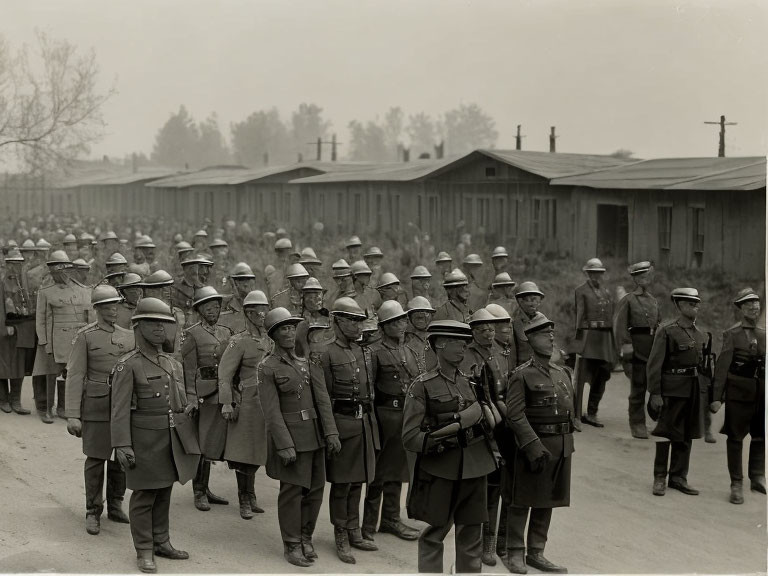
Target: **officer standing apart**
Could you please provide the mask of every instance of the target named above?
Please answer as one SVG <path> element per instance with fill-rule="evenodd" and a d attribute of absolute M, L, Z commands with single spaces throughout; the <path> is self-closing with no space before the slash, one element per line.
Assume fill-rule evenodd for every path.
<path fill-rule="evenodd" d="M 254 290 L 245 297 L 243 304 L 246 330 L 231 337 L 221 357 L 218 372 L 221 415 L 227 422 L 226 442 L 223 457 L 235 472 L 237 483 L 240 514 L 243 519 L 251 519 L 254 513 L 264 513 L 263 509 L 259 507 L 255 493 L 255 475 L 259 467 L 266 464 L 267 452 L 264 415 L 259 397 L 257 370 L 258 363 L 270 352 L 272 345 L 265 331 L 264 320 L 269 307 L 266 296 L 262 291 Z"/>
<path fill-rule="evenodd" d="M 649 412 L 652 416 L 658 411 L 658 424 L 650 434 L 661 439 L 657 441 L 654 468 L 653 494 L 659 496 L 665 495 L 665 482 L 669 473 L 668 486 L 689 495 L 696 495 L 700 492 L 688 485 L 687 480 L 692 440 L 702 437 L 704 426 L 703 411 L 706 406 L 707 395 L 706 383 L 702 381 L 703 349 L 708 338 L 695 325 L 700 301 L 697 289 L 691 288 L 676 288 L 670 295 L 678 314 L 676 319 L 659 327 L 655 335 L 647 366 L 647 379 L 650 396 L 649 403 Z"/>
<path fill-rule="evenodd" d="M 322 366 L 310 364 L 306 359 L 295 355 L 295 326 L 302 318 L 292 316 L 286 308 L 277 308 L 268 312 L 264 327 L 274 343 L 274 349 L 258 367 L 258 379 L 267 432 L 267 475 L 280 481 L 278 501 L 278 519 L 284 547 L 284 558 L 294 566 L 309 567 L 318 556 L 314 549 L 312 539 L 322 502 L 325 482 L 325 446 L 330 455 L 338 454 L 341 447 L 329 397 L 324 383 Z"/>
<path fill-rule="evenodd" d="M 629 423 L 633 438 L 648 439 L 645 414 L 647 384 L 646 379 L 646 367 L 656 330 L 660 324 L 661 318 L 657 299 L 647 291 L 652 281 L 653 268 L 650 262 L 644 261 L 631 265 L 628 270 L 636 286 L 635 290 L 626 294 L 618 303 L 614 320 L 614 336 L 631 385 L 629 399 Z"/>
<path fill-rule="evenodd" d="M 226 441 L 227 423 L 221 416 L 221 407 L 219 402 L 217 349 L 228 342 L 233 333 L 230 329 L 218 323 L 223 298 L 213 287 L 205 286 L 196 291 L 193 308 L 202 320 L 188 328 L 185 332 L 182 344 L 182 352 L 185 383 L 188 397 L 198 408 L 197 421 L 200 447 L 202 456 L 198 472 L 193 481 L 194 501 L 195 507 L 202 512 L 210 510 L 209 504 L 228 504 L 227 500 L 212 493 L 209 488 L 211 460 L 222 461 Z"/>
<path fill-rule="evenodd" d="M 356 342 L 360 336 L 366 315 L 362 308 L 351 298 L 343 297 L 335 301 L 331 311 L 336 338 L 319 357 L 342 446 L 340 452 L 328 461 L 327 479 L 331 484 L 329 502 L 330 518 L 334 528 L 336 548 L 339 559 L 348 564 L 355 564 L 355 558 L 351 553 L 350 546 L 365 551 L 374 551 L 378 549 L 372 541 L 364 539 L 361 531 L 359 515 L 363 484 L 374 480 L 375 454 L 380 447 L 377 422 L 373 408 L 373 385 L 372 378 L 376 371 L 369 348 L 362 348 Z"/>
<path fill-rule="evenodd" d="M 99 285 L 93 291 L 91 299 L 97 321 L 86 326 L 77 333 L 67 367 L 65 402 L 68 433 L 83 439 L 83 452 L 86 456 L 84 469 L 86 500 L 86 531 L 93 536 L 100 533 L 100 519 L 103 509 L 104 464 L 107 463 L 107 500 L 108 518 L 114 522 L 127 523 L 128 519 L 122 510 L 122 503 L 125 491 L 125 475 L 116 461 L 110 459 L 112 448 L 110 433 L 110 396 L 109 375 L 119 358 L 135 347 L 133 331 L 116 326 L 117 304 L 121 299 L 116 289 L 107 285 Z"/>
<path fill-rule="evenodd" d="M 195 473 L 200 455 L 194 424 L 189 417 L 195 405 L 186 396 L 181 365 L 170 356 L 162 352 L 162 346 L 168 337 L 165 329 L 176 321 L 168 305 L 156 298 L 144 298 L 139 303 L 133 317 L 136 349 L 121 358 L 113 370 L 112 380 L 111 437 L 117 460 L 126 473 L 127 487 L 132 490 L 129 508 L 131 532 L 137 555 L 137 567 L 143 572 L 156 573 L 155 555 L 173 559 L 188 559 L 189 553 L 173 548 L 169 535 L 169 511 L 173 482 L 187 483 Z"/>
<path fill-rule="evenodd" d="M 371 351 L 375 361 L 376 370 L 374 374 L 376 419 L 379 424 L 381 447 L 376 456 L 375 477 L 367 486 L 362 531 L 364 538 L 372 541 L 381 514 L 379 532 L 392 534 L 404 540 L 414 540 L 418 538 L 419 531 L 403 523 L 400 517 L 400 507 L 402 484 L 408 482 L 408 466 L 402 440 L 403 410 L 406 392 L 410 384 L 420 373 L 418 362 L 414 352 L 404 344 L 405 331 L 408 323 L 406 313 L 397 301 L 389 300 L 383 303 L 378 312 L 379 328 L 383 333 L 381 341 L 373 346 Z"/>
<path fill-rule="evenodd" d="M 456 573 L 480 573 L 482 564 L 482 524 L 488 520 L 486 503 L 487 475 L 496 469 L 496 461 L 490 443 L 492 416 L 487 406 L 481 406 L 467 376 L 458 369 L 464 358 L 467 343 L 473 339 L 469 325 L 454 320 L 432 321 L 429 326 L 428 341 L 436 355 L 437 365 L 414 380 L 406 397 L 403 426 L 403 440 L 411 469 L 411 485 L 408 497 L 409 517 L 426 522 L 429 526 L 422 531 L 418 541 L 418 572 L 443 572 L 443 541 L 455 523 Z"/>
<path fill-rule="evenodd" d="M 511 573 L 527 574 L 526 564 L 543 572 L 566 573 L 567 569 L 551 562 L 543 556 L 553 508 L 570 505 L 571 456 L 573 452 L 574 391 L 567 372 L 551 362 L 554 346 L 554 324 L 543 315 L 539 315 L 525 326 L 525 333 L 532 350 L 532 357 L 516 369 L 511 376 L 508 389 L 506 423 L 515 435 L 515 444 L 507 455 L 507 480 L 505 490 L 508 503 L 505 565 Z"/>
<path fill-rule="evenodd" d="M 765 330 L 757 326 L 761 311 L 760 297 L 752 288 L 745 288 L 738 293 L 734 303 L 741 312 L 742 320 L 724 332 L 722 350 L 716 364 L 713 397 L 710 409 L 713 414 L 718 411 L 725 402 L 725 420 L 722 432 L 727 435 L 727 461 L 731 484 L 730 503 L 743 504 L 743 468 L 742 457 L 743 441 L 747 434 L 751 436 L 748 461 L 748 474 L 752 491 L 766 494 L 765 465 L 765 372 L 766 338 Z"/>
<path fill-rule="evenodd" d="M 604 426 L 597 418 L 598 409 L 613 367 L 615 350 L 612 328 L 613 312 L 613 302 L 609 291 L 601 284 L 606 270 L 599 258 L 591 258 L 582 269 L 587 277 L 587 281 L 575 289 L 576 321 L 576 353 L 580 355 L 576 372 L 576 415 L 581 417 L 581 422 L 600 428 Z M 584 383 L 589 383 L 590 388 L 586 414 L 582 415 L 583 391 Z"/>

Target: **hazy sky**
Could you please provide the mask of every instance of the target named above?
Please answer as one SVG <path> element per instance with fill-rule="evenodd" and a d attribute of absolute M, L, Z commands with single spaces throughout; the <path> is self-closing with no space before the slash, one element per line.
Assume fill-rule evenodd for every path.
<path fill-rule="evenodd" d="M 547 151 L 549 126 L 557 126 L 560 152 L 607 153 L 625 147 L 640 157 L 717 155 L 717 127 L 702 124 L 723 114 L 739 124 L 727 132 L 727 155 L 764 155 L 768 149 L 768 2 L 761 0 L 677 1 L 655 0 L 508 0 L 488 1 L 426 0 L 307 0 L 303 1 L 211 0 L 0 0 L 0 33 L 13 44 L 32 40 L 35 27 L 96 51 L 106 84 L 115 79 L 118 92 L 105 109 L 108 133 L 92 153 L 122 156 L 133 151 L 150 152 L 158 129 L 183 103 L 199 121 L 216 110 L 226 137 L 230 122 L 241 120 L 255 110 L 277 106 L 285 118 L 302 102 L 318 103 L 344 143 L 349 120 L 372 120 L 397 104 L 408 114 L 424 111 L 435 116 L 462 103 L 476 102 L 495 119 L 500 134 L 497 148 L 514 148 L 515 125 L 523 125 L 523 149 Z"/>

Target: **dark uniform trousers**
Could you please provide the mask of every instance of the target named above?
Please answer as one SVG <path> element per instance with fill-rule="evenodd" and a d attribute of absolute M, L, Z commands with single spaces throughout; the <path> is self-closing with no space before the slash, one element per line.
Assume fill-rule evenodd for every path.
<path fill-rule="evenodd" d="M 152 550 L 155 544 L 161 544 L 169 540 L 169 514 L 172 489 L 173 485 L 163 488 L 139 490 L 134 490 L 131 495 L 129 506 L 130 525 L 134 546 L 138 550 Z"/>
<path fill-rule="evenodd" d="M 88 515 L 100 516 L 103 511 L 104 466 L 105 460 L 87 456 L 84 465 L 84 469 L 86 500 L 86 510 Z M 120 468 L 118 463 L 113 460 L 106 460 L 107 475 L 106 498 L 110 511 L 114 504 L 122 503 L 126 488 L 126 481 L 125 474 Z"/>
<path fill-rule="evenodd" d="M 766 337 L 763 329 L 740 322 L 724 332 L 722 350 L 716 364 L 713 394 L 713 400 L 725 401 L 725 420 L 721 432 L 727 436 L 727 459 L 729 474 L 732 482 L 743 481 L 743 442 L 747 434 L 751 435 L 748 460 L 748 475 L 751 480 L 765 475 L 765 373 Z"/>
<path fill-rule="evenodd" d="M 356 482 L 354 483 L 332 483 L 329 495 L 329 509 L 331 522 L 334 526 L 352 530 L 360 527 L 359 507 L 362 495 L 362 482 Z"/>
<path fill-rule="evenodd" d="M 527 548 L 532 551 L 543 551 L 547 541 L 547 537 L 552 515 L 552 508 L 535 508 L 508 506 L 507 514 L 506 546 L 508 550 L 523 549 Z M 528 525 L 527 538 L 525 533 L 526 521 Z"/>
<path fill-rule="evenodd" d="M 311 470 L 311 484 L 309 488 L 281 481 L 278 499 L 278 516 L 282 540 L 286 542 L 292 542 L 311 541 L 322 502 L 325 482 L 325 450 L 316 450 L 305 455 L 312 459 Z"/>
<path fill-rule="evenodd" d="M 373 531 L 378 523 L 380 511 L 382 519 L 395 520 L 400 520 L 400 505 L 402 490 L 402 483 L 397 481 L 384 481 L 379 478 L 375 478 L 372 482 L 367 485 L 367 489 L 365 497 L 364 508 L 363 527 Z"/>

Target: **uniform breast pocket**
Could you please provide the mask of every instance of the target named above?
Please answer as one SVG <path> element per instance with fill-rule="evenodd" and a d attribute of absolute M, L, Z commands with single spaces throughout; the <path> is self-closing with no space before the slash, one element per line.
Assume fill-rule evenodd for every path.
<path fill-rule="evenodd" d="M 345 381 L 349 381 L 355 375 L 355 371 L 351 363 L 344 363 L 340 364 L 333 364 L 331 367 L 332 373 L 335 380 Z"/>
<path fill-rule="evenodd" d="M 88 380 L 86 384 L 86 396 L 92 398 L 106 397 L 110 393 L 110 389 L 107 383 L 97 382 L 92 381 Z"/>
<path fill-rule="evenodd" d="M 280 392 L 287 393 L 295 391 L 296 387 L 295 383 L 292 378 L 288 375 L 282 375 L 276 374 L 274 379 L 276 385 Z"/>

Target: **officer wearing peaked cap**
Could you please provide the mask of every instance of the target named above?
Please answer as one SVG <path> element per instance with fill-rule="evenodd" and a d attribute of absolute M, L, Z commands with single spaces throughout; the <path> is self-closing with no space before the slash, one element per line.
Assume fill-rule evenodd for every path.
<path fill-rule="evenodd" d="M 577 390 L 576 411 L 582 422 L 597 427 L 604 427 L 597 417 L 600 402 L 605 391 L 605 386 L 610 377 L 615 358 L 615 348 L 612 329 L 614 303 L 611 294 L 603 284 L 605 268 L 599 258 L 591 258 L 582 269 L 587 278 L 585 283 L 575 289 L 576 323 L 576 353 L 580 355 L 575 385 Z M 582 403 L 584 385 L 587 381 L 590 386 L 587 413 L 582 415 Z"/>
<path fill-rule="evenodd" d="M 473 311 L 467 302 L 470 295 L 469 284 L 467 276 L 460 269 L 455 269 L 446 276 L 443 281 L 443 287 L 445 288 L 448 298 L 447 302 L 438 307 L 434 315 L 433 320 L 453 320 L 461 322 L 467 322 Z"/>
<path fill-rule="evenodd" d="M 373 408 L 373 376 L 376 372 L 376 367 L 369 348 L 363 348 L 356 343 L 361 334 L 363 322 L 366 318 L 365 312 L 353 299 L 344 297 L 335 302 L 331 311 L 336 338 L 320 355 L 319 364 L 322 368 L 342 446 L 340 452 L 328 462 L 327 479 L 331 484 L 329 504 L 331 522 L 334 526 L 337 555 L 344 563 L 356 563 L 349 546 L 366 551 L 378 550 L 372 541 L 364 539 L 360 527 L 359 509 L 363 484 L 374 480 L 375 450 L 380 449 L 378 426 Z"/>
<path fill-rule="evenodd" d="M 303 313 L 302 306 L 302 288 L 310 276 L 306 269 L 301 264 L 295 263 L 287 266 L 285 273 L 285 277 L 289 284 L 287 288 L 276 293 L 272 297 L 270 301 L 273 308 L 282 307 L 287 308 L 293 315 L 301 317 Z"/>
<path fill-rule="evenodd" d="M 223 307 L 219 320 L 219 323 L 230 328 L 235 334 L 245 331 L 247 322 L 244 313 L 243 303 L 248 294 L 255 290 L 256 285 L 255 276 L 250 266 L 244 262 L 240 262 L 234 266 L 229 275 L 230 289 L 232 296 Z"/>
<path fill-rule="evenodd" d="M 84 472 L 86 497 L 86 531 L 90 534 L 98 534 L 100 530 L 100 519 L 103 509 L 104 464 L 107 463 L 107 498 L 108 518 L 116 522 L 128 523 L 128 519 L 122 510 L 122 503 L 125 490 L 125 476 L 116 461 L 110 459 L 112 448 L 110 436 L 110 401 L 109 374 L 119 358 L 136 347 L 133 331 L 116 326 L 117 306 L 122 298 L 114 287 L 99 284 L 92 292 L 91 300 L 96 316 L 96 321 L 80 329 L 75 337 L 67 367 L 65 402 L 68 433 L 82 438 L 83 452 L 86 456 Z"/>
<path fill-rule="evenodd" d="M 406 313 L 397 301 L 387 299 L 378 310 L 379 328 L 382 333 L 381 341 L 371 346 L 371 353 L 374 361 L 375 371 L 372 375 L 375 389 L 374 404 L 380 434 L 381 450 L 376 454 L 375 476 L 366 489 L 362 530 L 364 538 L 372 541 L 381 515 L 379 532 L 392 534 L 404 540 L 417 540 L 419 531 L 403 523 L 400 518 L 400 497 L 403 483 L 408 481 L 408 470 L 402 442 L 402 413 L 406 393 L 410 384 L 420 373 L 417 357 L 404 343 L 405 330 L 408 324 Z"/>
<path fill-rule="evenodd" d="M 122 296 L 122 300 L 117 303 L 117 317 L 115 324 L 125 329 L 131 329 L 131 319 L 137 304 L 142 296 L 141 278 L 136 274 L 128 272 L 124 275 L 121 284 L 117 287 L 118 293 Z"/>
<path fill-rule="evenodd" d="M 624 296 L 618 303 L 613 321 L 615 339 L 630 382 L 629 409 L 629 423 L 632 436 L 641 439 L 648 438 L 645 414 L 647 384 L 646 379 L 646 365 L 653 342 L 654 334 L 660 323 L 661 316 L 657 299 L 648 291 L 652 280 L 653 268 L 650 262 L 644 261 L 630 265 L 628 270 L 635 284 L 635 289 Z"/>
<path fill-rule="evenodd" d="M 528 344 L 524 329 L 526 324 L 532 320 L 539 314 L 538 310 L 544 297 L 543 293 L 534 282 L 526 281 L 517 286 L 515 293 L 515 298 L 518 306 L 512 315 L 512 322 L 516 362 L 518 366 L 530 359 L 531 355 L 531 349 Z"/>
<path fill-rule="evenodd" d="M 725 420 L 722 432 L 727 435 L 727 462 L 731 485 L 730 503 L 743 504 L 743 462 L 742 457 L 743 441 L 747 434 L 751 436 L 748 460 L 748 474 L 751 490 L 766 494 L 765 465 L 765 372 L 766 338 L 765 330 L 757 325 L 761 312 L 760 296 L 751 288 L 745 288 L 737 294 L 733 304 L 741 311 L 742 320 L 723 332 L 723 346 L 716 364 L 713 391 L 713 400 L 710 405 L 710 411 L 716 413 L 725 402 Z"/>
<path fill-rule="evenodd" d="M 506 424 L 514 434 L 515 442 L 510 446 L 505 446 L 505 453 L 507 480 L 504 484 L 505 497 L 508 502 L 505 565 L 511 573 L 526 574 L 526 564 L 544 572 L 565 573 L 566 569 L 551 562 L 543 555 L 553 508 L 570 505 L 571 456 L 573 452 L 574 408 L 574 390 L 568 373 L 550 361 L 554 350 L 554 324 L 541 314 L 525 325 L 525 333 L 532 350 L 532 357 L 513 372 L 508 385 Z"/>
<path fill-rule="evenodd" d="M 696 321 L 700 300 L 698 292 L 695 288 L 676 288 L 670 295 L 678 314 L 677 318 L 660 326 L 656 331 L 647 364 L 647 380 L 650 397 L 648 407 L 650 415 L 658 414 L 658 424 L 650 434 L 662 440 L 656 442 L 653 495 L 663 496 L 665 492 L 665 482 L 669 474 L 668 486 L 690 495 L 697 495 L 698 491 L 688 485 L 687 480 L 692 440 L 701 438 L 704 426 L 703 411 L 707 404 L 707 389 L 702 370 L 705 359 L 703 353 L 708 337 L 696 327 Z"/>
<path fill-rule="evenodd" d="M 193 306 L 201 318 L 199 322 L 191 326 L 185 331 L 181 348 L 187 397 L 194 400 L 198 408 L 197 425 L 202 456 L 198 472 L 193 481 L 194 501 L 197 510 L 206 511 L 210 509 L 209 504 L 228 504 L 227 500 L 213 494 L 209 488 L 211 460 L 223 460 L 227 427 L 225 419 L 221 419 L 218 384 L 218 363 L 217 350 L 223 347 L 232 335 L 232 330 L 218 323 L 220 314 L 222 297 L 213 287 L 205 286 L 196 291 Z"/>
<path fill-rule="evenodd" d="M 240 514 L 243 519 L 251 519 L 254 513 L 264 513 L 263 509 L 259 507 L 255 493 L 255 475 L 259 467 L 267 463 L 267 447 L 264 418 L 258 388 L 257 366 L 272 349 L 272 343 L 267 336 L 264 324 L 266 314 L 269 308 L 266 296 L 262 291 L 255 290 L 246 295 L 243 302 L 245 330 L 231 337 L 221 356 L 218 372 L 219 400 L 221 404 L 221 415 L 227 422 L 227 428 L 224 458 L 235 472 L 237 483 Z"/>
<path fill-rule="evenodd" d="M 274 342 L 274 349 L 259 366 L 259 387 L 268 436 L 267 475 L 280 481 L 280 490 L 278 498 L 278 519 L 284 547 L 284 558 L 291 564 L 302 567 L 310 566 L 318 557 L 312 539 L 323 497 L 326 469 L 326 446 L 329 455 L 339 454 L 341 447 L 322 368 L 295 354 L 295 326 L 302 318 L 292 316 L 285 308 L 275 308 L 268 313 L 265 323 L 269 336 Z"/>
<path fill-rule="evenodd" d="M 472 339 L 471 328 L 466 324 L 449 319 L 430 323 L 428 337 L 430 345 L 436 354 L 436 366 L 415 379 L 406 396 L 403 420 L 403 442 L 409 461 L 411 483 L 407 502 L 409 517 L 427 522 L 428 526 L 421 532 L 418 542 L 418 572 L 443 572 L 443 540 L 455 524 L 456 556 L 456 573 L 481 573 L 482 540 L 481 524 L 489 519 L 485 505 L 487 475 L 495 469 L 496 463 L 489 440 L 493 422 L 487 419 L 488 408 L 480 403 L 468 378 L 459 368 L 464 357 L 466 345 Z"/>
<path fill-rule="evenodd" d="M 154 298 L 144 298 L 139 303 L 133 319 L 136 348 L 119 359 L 112 372 L 111 436 L 116 458 L 126 475 L 126 484 L 132 491 L 129 508 L 129 516 L 133 541 L 137 554 L 137 566 L 141 572 L 157 572 L 154 555 L 180 560 L 189 558 L 189 554 L 172 546 L 169 533 L 169 515 L 172 486 L 177 481 L 183 484 L 191 479 L 198 465 L 200 451 L 193 423 L 190 417 L 194 405 L 186 396 L 181 365 L 161 350 L 168 337 L 165 328 L 173 324 L 174 318 L 167 304 Z"/>
<path fill-rule="evenodd" d="M 514 304 L 514 289 L 516 285 L 507 272 L 501 272 L 495 276 L 491 286 L 490 293 L 488 299 L 488 303 L 494 303 L 501 306 L 512 316 L 516 308 Z"/>

